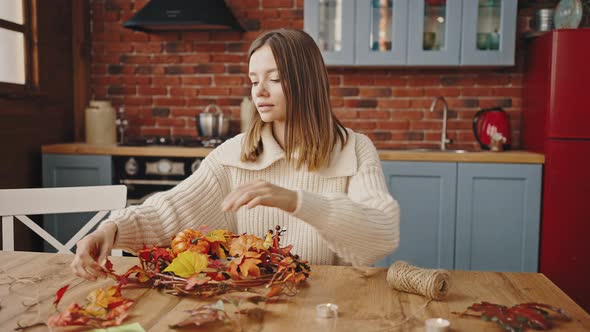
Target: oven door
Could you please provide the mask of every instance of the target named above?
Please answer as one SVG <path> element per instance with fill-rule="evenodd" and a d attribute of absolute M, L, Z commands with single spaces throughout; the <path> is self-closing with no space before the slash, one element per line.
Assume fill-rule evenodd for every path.
<path fill-rule="evenodd" d="M 151 196 L 159 192 L 166 191 L 172 188 L 176 185 L 182 181 L 176 180 L 163 180 L 141 179 L 121 179 L 120 183 L 125 185 L 127 188 L 127 204 L 128 206 L 141 204 L 147 199 Z"/>

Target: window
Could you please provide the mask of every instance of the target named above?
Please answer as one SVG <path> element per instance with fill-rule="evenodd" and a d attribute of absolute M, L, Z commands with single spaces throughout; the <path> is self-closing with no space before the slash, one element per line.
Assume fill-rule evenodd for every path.
<path fill-rule="evenodd" d="M 38 76 L 37 51 L 35 15 L 35 0 L 0 0 L 0 95 L 7 96 L 22 96 L 28 94 L 35 93 L 38 89 Z"/>

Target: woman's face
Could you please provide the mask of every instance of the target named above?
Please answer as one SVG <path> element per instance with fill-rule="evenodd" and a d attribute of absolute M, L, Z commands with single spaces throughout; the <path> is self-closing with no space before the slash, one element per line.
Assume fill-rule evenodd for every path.
<path fill-rule="evenodd" d="M 281 80 L 273 54 L 270 46 L 264 45 L 254 52 L 250 58 L 249 67 L 249 77 L 252 85 L 251 90 L 252 99 L 254 102 L 263 122 L 284 122 L 286 118 L 286 100 L 281 84 Z"/>

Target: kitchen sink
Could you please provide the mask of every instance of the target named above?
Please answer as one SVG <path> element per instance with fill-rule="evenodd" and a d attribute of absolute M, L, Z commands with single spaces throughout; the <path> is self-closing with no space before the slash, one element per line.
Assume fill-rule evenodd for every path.
<path fill-rule="evenodd" d="M 470 152 L 470 151 L 462 149 L 449 149 L 443 150 L 431 148 L 410 148 L 408 149 L 401 149 L 401 151 L 416 152 L 433 152 L 452 153 L 466 153 Z"/>

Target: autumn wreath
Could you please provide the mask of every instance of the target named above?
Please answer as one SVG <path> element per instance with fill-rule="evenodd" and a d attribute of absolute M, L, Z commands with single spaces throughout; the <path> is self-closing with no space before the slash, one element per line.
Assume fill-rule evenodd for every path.
<path fill-rule="evenodd" d="M 209 231 L 204 226 L 198 230 L 187 229 L 177 234 L 169 247 L 145 247 L 139 251 L 140 266 L 136 266 L 118 278 L 126 278 L 132 274 L 143 282 L 152 282 L 155 287 L 162 286 L 171 289 L 174 294 L 183 294 L 207 297 L 234 290 L 240 290 L 244 288 L 265 285 L 269 290 L 265 296 L 270 297 L 281 294 L 294 295 L 298 284 L 309 277 L 310 268 L 306 261 L 291 253 L 292 245 L 280 248 L 280 236 L 286 231 L 277 226 L 274 231 L 269 229 L 265 239 L 249 234 L 237 235 L 227 230 L 221 229 Z"/>
<path fill-rule="evenodd" d="M 283 294 L 291 296 L 296 294 L 297 286 L 309 276 L 310 268 L 306 261 L 291 253 L 292 245 L 280 247 L 280 237 L 286 231 L 277 226 L 274 231 L 269 229 L 264 239 L 248 234 L 238 235 L 223 229 L 212 230 L 202 227 L 197 230 L 187 229 L 177 234 L 168 247 L 153 246 L 149 247 L 145 246 L 138 254 L 140 265 L 135 265 L 122 275 L 115 274 L 112 264 L 108 259 L 105 267 L 110 277 L 117 281 L 117 286 L 111 286 L 105 290 L 99 289 L 92 292 L 87 298 L 87 303 L 83 305 L 73 303 L 60 313 L 57 306 L 68 288 L 67 285 L 58 290 L 54 304 L 58 313 L 49 318 L 47 326 L 63 326 L 78 325 L 104 327 L 119 325 L 129 315 L 128 311 L 134 301 L 121 296 L 121 288 L 130 283 L 139 283 L 153 287 L 163 287 L 173 294 L 207 297 L 235 291 L 244 292 L 250 287 L 263 286 L 268 290 L 263 292 L 262 297 L 269 298 Z M 216 316 L 218 312 L 207 307 Z M 252 297 L 256 293 L 249 293 L 248 297 Z M 188 322 L 196 324 L 193 319 Z"/>

